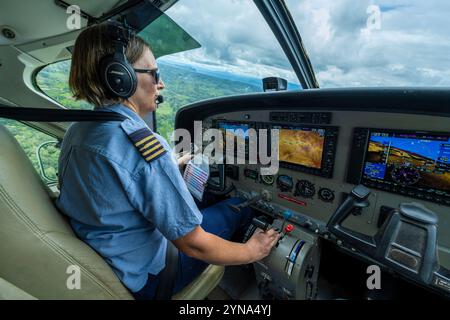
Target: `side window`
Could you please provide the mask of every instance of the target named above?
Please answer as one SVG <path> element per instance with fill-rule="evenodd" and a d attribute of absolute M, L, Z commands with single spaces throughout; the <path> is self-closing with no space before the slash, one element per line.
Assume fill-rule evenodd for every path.
<path fill-rule="evenodd" d="M 57 176 L 58 160 L 60 151 L 57 147 L 58 140 L 53 137 L 28 126 L 17 121 L 0 119 L 0 124 L 5 126 L 9 130 L 19 143 L 31 161 L 34 167 L 40 175 L 44 182 L 49 185 L 57 182 Z"/>
<path fill-rule="evenodd" d="M 69 87 L 69 79 L 71 60 L 67 60 L 65 61 L 57 62 L 44 67 L 36 76 L 36 84 L 45 94 L 67 108 L 72 109 L 83 109 L 88 110 L 93 109 L 93 106 L 84 101 L 76 101 L 73 97 Z"/>

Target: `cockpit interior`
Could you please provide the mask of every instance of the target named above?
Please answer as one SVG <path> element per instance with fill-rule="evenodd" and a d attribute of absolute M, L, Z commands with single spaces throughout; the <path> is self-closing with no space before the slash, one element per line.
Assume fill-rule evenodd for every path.
<path fill-rule="evenodd" d="M 347 90 L 324 90 L 293 94 L 286 93 L 268 94 L 249 96 L 242 100 L 232 98 L 206 102 L 184 108 L 178 114 L 177 125 L 185 128 L 186 123 L 201 119 L 207 127 L 226 129 L 238 127 L 244 131 L 253 128 L 279 129 L 279 171 L 273 175 L 262 175 L 258 164 L 226 164 L 214 169 L 218 172 L 214 187 L 222 185 L 225 192 L 234 192 L 244 197 L 249 205 L 260 213 L 260 225 L 276 225 L 285 235 L 268 259 L 254 265 L 258 286 L 266 293 L 277 297 L 309 299 L 321 293 L 321 268 L 334 269 L 333 283 L 343 271 L 327 258 L 330 250 L 365 263 L 383 266 L 385 270 L 417 284 L 426 278 L 432 281 L 428 284 L 437 290 L 440 272 L 446 273 L 445 233 L 438 232 L 445 223 L 449 197 L 448 189 L 442 181 L 448 173 L 448 165 L 431 160 L 422 153 L 431 151 L 431 144 L 435 145 L 434 154 L 445 157 L 448 152 L 447 120 L 432 112 L 441 108 L 440 100 L 445 91 L 411 90 L 362 90 L 357 94 Z M 241 143 L 248 143 L 248 136 L 241 139 Z M 421 274 L 427 268 L 432 274 Z M 432 234 L 434 238 L 432 247 L 429 242 Z M 429 229 L 434 222 L 436 230 Z"/>
<path fill-rule="evenodd" d="M 73 100 L 66 85 L 72 48 L 79 32 L 91 24 L 111 19 L 128 22 L 150 41 L 163 77 L 167 75 L 164 103 L 145 120 L 150 128 L 164 136 L 172 129 L 196 137 L 188 144 L 193 152 L 207 157 L 209 177 L 202 197 L 210 205 L 231 197 L 241 197 L 244 202 L 232 208 L 238 215 L 243 208 L 251 208 L 256 215 L 241 241 L 245 242 L 258 229 L 275 229 L 282 235 L 268 257 L 253 264 L 227 267 L 210 265 L 200 276 L 173 299 L 246 300 L 418 299 L 448 299 L 450 295 L 450 81 L 448 54 L 435 57 L 448 77 L 437 84 L 405 85 L 386 76 L 386 85 L 358 80 L 339 86 L 320 86 L 331 82 L 325 53 L 316 62 L 314 52 L 327 52 L 325 47 L 309 45 L 308 26 L 298 22 L 297 10 L 304 9 L 300 17 L 307 16 L 309 7 L 312 21 L 320 20 L 319 10 L 309 1 L 254 0 L 246 3 L 273 37 L 276 54 L 266 50 L 267 57 L 248 59 L 260 62 L 272 55 L 283 56 L 283 63 L 256 71 L 258 91 L 250 90 L 257 84 L 230 76 L 247 65 L 245 49 L 228 50 L 228 54 L 242 54 L 241 58 L 225 77 L 220 59 L 208 71 L 198 64 L 208 56 L 194 56 L 204 44 L 233 39 L 215 34 L 216 26 L 211 26 L 210 39 L 195 34 L 197 24 L 187 18 L 192 7 L 176 0 L 60 1 L 5 0 L 0 3 L 0 219 L 0 299 L 133 299 L 130 294 L 99 255 L 76 237 L 66 219 L 52 204 L 58 196 L 57 172 L 50 159 L 57 160 L 59 146 L 71 122 L 70 111 L 80 112 L 77 119 L 88 116 L 91 107 Z M 389 28 L 390 15 L 403 8 L 377 6 L 378 1 L 365 1 L 363 17 L 385 17 Z M 67 289 L 74 265 L 81 274 L 81 288 Z M 204 10 L 220 5 L 198 0 L 189 0 L 192 6 L 202 1 Z M 218 95 L 207 95 L 211 88 L 206 81 L 216 81 Z M 447 34 L 438 50 L 450 49 L 450 39 Z M 233 23 L 235 37 L 247 24 Z M 191 53 L 198 61 L 181 67 Z M 218 59 L 227 53 L 204 50 Z M 77 7 L 80 27 L 68 30 L 69 24 L 77 22 Z M 326 39 L 335 35 L 325 30 L 321 35 Z M 258 47 L 258 37 L 246 46 Z M 404 60 L 413 60 L 413 54 L 405 54 Z M 285 64 L 292 73 L 280 72 Z M 174 145 L 184 141 L 174 138 Z M 368 59 L 379 60 L 371 54 Z"/>

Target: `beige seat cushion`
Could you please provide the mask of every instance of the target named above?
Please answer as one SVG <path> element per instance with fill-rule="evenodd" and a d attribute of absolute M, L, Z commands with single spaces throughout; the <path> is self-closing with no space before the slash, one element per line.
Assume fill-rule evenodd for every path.
<path fill-rule="evenodd" d="M 70 226 L 60 213 L 56 210 L 40 178 L 20 146 L 4 127 L 0 127 L 0 144 L 2 151 L 0 155 L 0 276 L 38 299 L 131 299 L 132 297 L 103 259 L 87 245 L 76 237 Z M 81 273 L 81 289 L 69 290 L 66 284 L 69 276 L 66 272 L 70 265 L 79 266 Z"/>
<path fill-rule="evenodd" d="M 218 285 L 222 278 L 225 270 L 226 269 L 222 266 L 211 265 L 206 268 L 204 272 L 193 281 L 186 287 L 174 296 L 171 298 L 174 300 L 201 300 L 208 296 L 209 293 Z"/>
<path fill-rule="evenodd" d="M 35 300 L 37 299 L 33 297 L 19 288 L 1 278 L 0 279 L 0 300 Z"/>

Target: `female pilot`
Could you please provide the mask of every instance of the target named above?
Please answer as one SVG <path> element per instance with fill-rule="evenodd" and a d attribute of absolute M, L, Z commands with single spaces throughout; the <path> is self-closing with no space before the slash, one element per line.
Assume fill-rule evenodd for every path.
<path fill-rule="evenodd" d="M 150 48 L 140 37 L 131 36 L 126 46 L 125 57 L 136 73 L 137 85 L 135 93 L 127 99 L 115 98 L 108 91 L 99 74 L 101 60 L 117 51 L 105 23 L 87 28 L 79 36 L 74 47 L 70 78 L 70 86 L 75 98 L 86 101 L 96 106 L 96 110 L 119 113 L 127 118 L 122 122 L 89 122 L 73 124 L 67 132 L 63 141 L 59 164 L 60 195 L 56 204 L 62 212 L 69 217 L 75 233 L 102 256 L 123 283 L 137 299 L 153 299 L 155 295 L 158 278 L 165 266 L 167 240 L 171 241 L 180 251 L 178 273 L 174 293 L 179 291 L 201 273 L 207 263 L 219 265 L 235 265 L 251 263 L 266 257 L 279 238 L 275 231 L 257 232 L 244 244 L 229 241 L 233 233 L 245 224 L 246 216 L 233 213 L 224 202 L 200 212 L 182 179 L 177 163 L 166 141 L 159 135 L 151 131 L 142 119 L 149 113 L 155 111 L 159 94 L 165 86 L 159 76 L 157 64 Z M 237 203 L 238 199 L 230 199 L 231 203 Z"/>

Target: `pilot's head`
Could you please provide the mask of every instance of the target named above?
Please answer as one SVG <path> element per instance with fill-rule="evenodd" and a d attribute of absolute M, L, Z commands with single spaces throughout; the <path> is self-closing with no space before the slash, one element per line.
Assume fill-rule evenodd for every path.
<path fill-rule="evenodd" d="M 77 100 L 85 100 L 90 103 L 99 108 L 112 103 L 119 102 L 123 103 L 132 109 L 142 117 L 156 109 L 157 105 L 156 101 L 159 95 L 159 91 L 164 89 L 164 83 L 160 80 L 156 82 L 156 74 L 152 70 L 157 69 L 156 61 L 148 43 L 138 36 L 131 36 L 125 51 L 125 56 L 134 69 L 140 69 L 140 72 L 136 72 L 137 86 L 135 93 L 127 99 L 118 98 L 111 94 L 103 83 L 100 74 L 100 66 L 102 59 L 106 56 L 114 54 L 116 50 L 114 42 L 111 39 L 107 24 L 98 24 L 90 27 L 84 30 L 79 36 L 76 41 L 73 53 L 69 82 L 70 87 L 74 95 Z"/>

